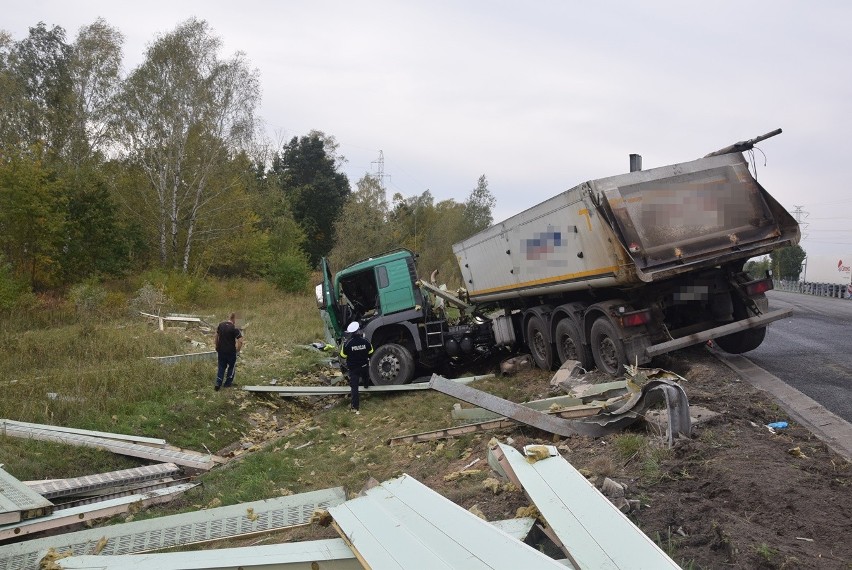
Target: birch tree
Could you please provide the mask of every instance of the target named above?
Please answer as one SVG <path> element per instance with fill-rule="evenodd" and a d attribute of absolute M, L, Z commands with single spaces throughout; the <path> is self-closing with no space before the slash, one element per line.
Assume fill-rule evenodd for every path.
<path fill-rule="evenodd" d="M 144 170 L 148 186 L 142 194 L 156 231 L 161 263 L 187 271 L 196 241 L 196 231 L 202 219 L 228 208 L 232 187 L 211 179 L 239 150 L 249 147 L 255 133 L 255 113 L 260 97 L 258 72 L 250 68 L 244 54 L 238 52 L 230 59 L 220 58 L 221 40 L 212 33 L 207 23 L 193 18 L 181 24 L 173 31 L 160 37 L 148 48 L 145 61 L 128 76 L 122 96 L 119 111 L 129 157 Z M 221 227 L 206 230 L 224 232 L 237 230 L 238 223 L 225 222 Z"/>

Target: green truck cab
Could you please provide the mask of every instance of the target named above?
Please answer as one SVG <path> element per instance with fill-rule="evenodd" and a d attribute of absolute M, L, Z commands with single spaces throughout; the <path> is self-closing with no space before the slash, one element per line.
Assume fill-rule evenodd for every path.
<path fill-rule="evenodd" d="M 421 332 L 432 307 L 424 303 L 424 296 L 418 286 L 414 255 L 410 250 L 400 249 L 360 261 L 332 275 L 327 259 L 322 259 L 323 283 L 317 287 L 317 300 L 326 326 L 327 340 L 331 339 L 339 346 L 344 340 L 344 332 L 349 322 L 358 321 L 366 338 L 375 346 L 370 365 L 370 374 L 373 382 L 379 385 L 408 383 L 413 379 L 415 371 L 415 357 L 423 348 Z"/>

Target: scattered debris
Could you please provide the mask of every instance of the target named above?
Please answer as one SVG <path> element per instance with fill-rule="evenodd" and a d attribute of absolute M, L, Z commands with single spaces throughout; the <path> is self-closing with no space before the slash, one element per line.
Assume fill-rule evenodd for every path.
<path fill-rule="evenodd" d="M 547 523 L 544 532 L 560 547 L 574 567 L 579 569 L 594 568 L 622 569 L 651 568 L 658 570 L 666 568 L 681 570 L 679 566 L 560 455 L 549 457 L 531 464 L 515 449 L 505 444 L 495 443 L 489 449 L 489 463 L 492 456 L 502 469 L 504 475 L 521 488 L 540 511 Z"/>
<path fill-rule="evenodd" d="M 799 446 L 796 446 L 796 447 L 789 449 L 788 452 L 791 455 L 798 458 L 804 459 L 808 459 L 808 456 L 804 454 Z"/>
<path fill-rule="evenodd" d="M 530 354 L 525 354 L 505 359 L 500 365 L 501 375 L 510 376 L 524 370 L 531 369 L 533 364 L 532 358 Z"/>
<path fill-rule="evenodd" d="M 551 386 L 555 387 L 559 387 L 570 391 L 571 384 L 570 380 L 575 380 L 584 376 L 586 372 L 579 361 L 568 359 L 561 365 L 554 375 L 550 382 Z"/>

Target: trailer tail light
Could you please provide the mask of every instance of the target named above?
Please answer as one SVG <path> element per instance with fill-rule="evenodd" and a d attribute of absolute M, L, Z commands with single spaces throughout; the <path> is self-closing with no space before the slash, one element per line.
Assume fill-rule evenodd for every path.
<path fill-rule="evenodd" d="M 651 313 L 650 309 L 643 309 L 643 310 L 621 313 L 620 318 L 622 327 L 630 327 L 642 325 L 649 323 L 651 320 Z"/>
<path fill-rule="evenodd" d="M 773 284 L 771 279 L 761 279 L 746 283 L 743 286 L 745 293 L 748 297 L 753 297 L 773 289 Z"/>

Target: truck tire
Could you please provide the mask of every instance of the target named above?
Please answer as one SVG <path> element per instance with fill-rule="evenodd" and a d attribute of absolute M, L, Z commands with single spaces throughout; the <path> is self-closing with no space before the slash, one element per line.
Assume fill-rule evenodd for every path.
<path fill-rule="evenodd" d="M 601 371 L 613 376 L 621 376 L 625 371 L 624 365 L 628 364 L 622 341 L 621 341 L 613 324 L 605 317 L 600 317 L 592 324 L 590 337 L 592 353 L 596 367 Z"/>
<path fill-rule="evenodd" d="M 723 351 L 733 354 L 741 354 L 755 349 L 761 345 L 766 335 L 766 327 L 749 329 L 714 339 L 714 343 L 718 345 Z"/>
<path fill-rule="evenodd" d="M 377 385 L 397 385 L 410 383 L 414 375 L 415 366 L 413 358 L 409 350 L 402 345 L 390 343 L 381 346 L 376 349 L 370 360 L 369 366 L 371 381 Z"/>
<path fill-rule="evenodd" d="M 761 345 L 766 335 L 766 327 L 749 329 L 714 339 L 714 341 L 723 351 L 733 354 L 741 354 L 755 349 Z M 749 314 L 744 302 L 738 297 L 733 295 L 733 315 L 736 320 L 745 319 Z M 760 310 L 764 312 L 768 310 L 768 301 L 765 294 L 753 297 Z"/>
<path fill-rule="evenodd" d="M 558 322 L 555 331 L 555 342 L 557 355 L 560 365 L 567 360 L 572 360 L 579 361 L 581 365 L 584 369 L 589 369 L 593 362 L 590 357 L 588 347 L 582 344 L 582 337 L 576 325 L 568 318 L 564 318 Z"/>
<path fill-rule="evenodd" d="M 538 367 L 544 370 L 551 370 L 553 365 L 553 346 L 548 340 L 545 327 L 541 318 L 537 316 L 533 316 L 528 322 L 527 327 L 527 343 L 534 361 Z"/>

